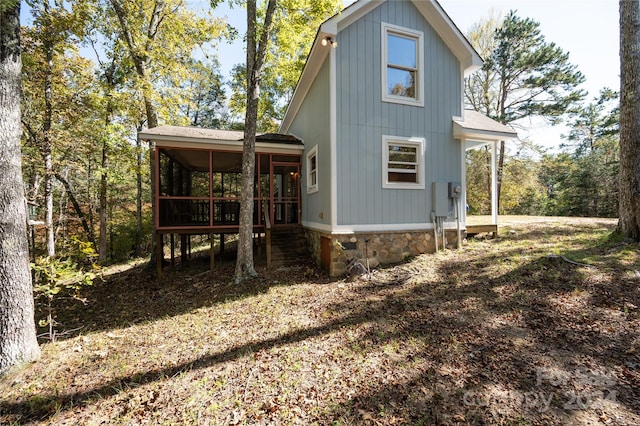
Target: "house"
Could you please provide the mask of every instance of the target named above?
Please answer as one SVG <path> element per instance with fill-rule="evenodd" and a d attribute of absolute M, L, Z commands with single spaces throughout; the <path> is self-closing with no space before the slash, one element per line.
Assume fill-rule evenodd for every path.
<path fill-rule="evenodd" d="M 491 144 L 495 150 L 496 142 L 517 137 L 513 130 L 473 111 L 465 111 L 463 105 L 464 77 L 482 66 L 482 60 L 436 0 L 388 1 L 360 0 L 322 24 L 279 131 L 299 137 L 304 143 L 301 182 L 302 222 L 314 259 L 333 275 L 341 274 L 350 258 L 368 259 L 373 264 L 395 262 L 422 253 L 435 251 L 438 245 L 455 245 L 466 226 L 465 177 L 465 151 L 478 145 Z M 497 219 L 494 199 L 494 224 Z"/>
<path fill-rule="evenodd" d="M 466 226 L 465 151 L 487 143 L 494 149 L 493 178 L 495 188 L 495 143 L 517 137 L 515 131 L 474 111 L 464 111 L 464 77 L 481 67 L 483 61 L 436 0 L 378 1 L 360 0 L 320 25 L 306 64 L 282 122 L 279 135 L 271 135 L 257 143 L 256 214 L 254 222 L 258 231 L 285 218 L 281 226 L 303 228 L 312 257 L 332 275 L 341 275 L 351 259 L 367 259 L 370 265 L 390 263 L 459 243 Z M 156 142 L 156 232 L 160 239 L 163 233 L 237 233 L 237 195 L 227 186 L 239 171 L 242 134 L 212 130 L 162 127 L 142 132 L 142 138 Z M 497 203 L 494 195 L 491 227 L 497 226 Z M 278 198 L 288 188 L 295 197 Z"/>

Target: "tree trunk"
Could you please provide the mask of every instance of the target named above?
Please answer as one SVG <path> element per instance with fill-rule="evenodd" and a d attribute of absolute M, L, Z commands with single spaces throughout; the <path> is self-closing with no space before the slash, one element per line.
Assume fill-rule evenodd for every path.
<path fill-rule="evenodd" d="M 0 374 L 12 366 L 22 362 L 29 362 L 38 358 L 40 354 L 35 331 L 33 293 L 29 265 L 26 223 L 27 219 L 20 159 L 21 116 L 20 111 L 20 81 L 21 67 L 19 14 L 20 16 L 20 2 L 16 1 L 14 5 L 0 4 L 0 189 L 0 252 Z"/>
<path fill-rule="evenodd" d="M 142 129 L 141 123 L 138 127 L 138 134 L 136 140 L 136 188 L 137 192 L 136 201 L 136 213 L 137 217 L 136 228 L 136 243 L 135 252 L 138 257 L 142 255 L 142 198 L 142 145 L 139 133 Z"/>
<path fill-rule="evenodd" d="M 620 0 L 620 51 L 621 73 L 620 108 L 620 141 L 619 214 L 618 231 L 627 237 L 640 242 L 640 52 L 638 48 L 640 44 L 640 2 L 636 0 Z"/>
<path fill-rule="evenodd" d="M 119 21 L 123 37 L 137 73 L 142 81 L 142 93 L 144 100 L 147 123 L 147 128 L 153 128 L 158 126 L 158 118 L 156 108 L 152 101 L 153 88 L 149 71 L 149 63 L 148 52 L 151 48 L 152 43 L 159 32 L 159 28 L 163 21 L 162 17 L 164 13 L 165 3 L 161 0 L 157 0 L 154 5 L 147 33 L 147 40 L 144 44 L 144 49 L 139 48 L 138 41 L 134 39 L 134 35 L 129 26 L 125 10 L 119 0 L 110 0 Z M 151 188 L 151 199 L 155 200 L 155 166 L 154 149 L 152 144 L 150 144 L 150 156 L 149 156 Z M 150 259 L 149 266 L 151 268 L 155 267 L 156 261 L 156 237 L 151 239 Z M 152 223 L 155 224 L 155 209 L 152 209 Z"/>
<path fill-rule="evenodd" d="M 114 81 L 115 67 L 115 63 L 113 62 L 105 71 L 105 77 L 107 85 L 105 96 L 107 100 L 105 115 L 105 122 L 104 135 L 102 143 L 101 173 L 99 199 L 100 211 L 99 244 L 98 256 L 100 262 L 104 264 L 107 260 L 108 256 L 107 249 L 107 209 L 108 175 L 110 147 L 110 128 L 113 118 L 113 105 L 111 99 L 111 95 L 115 85 Z"/>
<path fill-rule="evenodd" d="M 272 20 L 277 0 L 269 0 L 259 41 L 257 37 L 258 33 L 257 24 L 256 0 L 247 0 L 247 65 L 247 103 L 245 119 L 244 141 L 243 146 L 240 217 L 237 259 L 234 277 L 235 284 L 257 276 L 254 266 L 253 251 L 253 217 L 254 203 L 255 145 L 257 125 L 258 105 L 262 72 Z"/>
<path fill-rule="evenodd" d="M 108 138 L 105 138 L 103 142 L 102 152 L 101 167 L 100 192 L 99 195 L 100 217 L 99 238 L 99 248 L 98 253 L 100 262 L 105 263 L 107 259 L 107 194 L 108 184 L 107 180 L 108 158 Z"/>
<path fill-rule="evenodd" d="M 44 83 L 44 90 L 45 108 L 43 122 L 43 137 L 42 144 L 40 148 L 44 163 L 45 169 L 44 195 L 46 212 L 45 217 L 47 256 L 51 257 L 55 257 L 55 236 L 53 220 L 53 179 L 52 146 L 51 133 L 53 109 L 52 102 L 53 47 L 48 37 L 44 41 L 44 48 L 46 64 Z M 45 1 L 43 4 L 45 15 L 50 15 L 49 2 Z"/>

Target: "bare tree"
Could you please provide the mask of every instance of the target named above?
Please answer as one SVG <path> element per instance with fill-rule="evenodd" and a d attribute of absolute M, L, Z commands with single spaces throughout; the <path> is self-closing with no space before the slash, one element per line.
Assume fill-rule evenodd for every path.
<path fill-rule="evenodd" d="M 38 359 L 40 352 L 35 333 L 33 293 L 29 268 L 27 235 L 26 230 L 26 208 L 20 158 L 21 117 L 20 104 L 20 85 L 21 63 L 20 38 L 20 1 L 0 2 L 0 189 L 0 281 L 0 373 L 19 362 L 27 362 Z"/>

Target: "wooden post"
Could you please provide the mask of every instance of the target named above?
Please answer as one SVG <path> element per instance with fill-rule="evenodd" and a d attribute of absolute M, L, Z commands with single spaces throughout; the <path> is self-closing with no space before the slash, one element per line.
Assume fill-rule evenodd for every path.
<path fill-rule="evenodd" d="M 271 268 L 271 222 L 270 217 L 269 210 L 263 207 L 263 213 L 265 221 L 265 227 L 264 225 L 265 232 L 266 246 L 267 268 Z M 266 204 L 264 200 L 263 199 L 263 204 Z"/>
<path fill-rule="evenodd" d="M 180 239 L 181 260 L 181 264 L 184 265 L 188 263 L 187 254 L 187 236 L 186 234 L 182 234 L 180 235 L 181 241 Z"/>
<path fill-rule="evenodd" d="M 266 252 L 267 264 L 267 268 L 271 268 L 271 255 L 272 257 L 271 248 L 271 231 L 270 227 L 266 227 L 265 231 L 266 239 Z"/>
<path fill-rule="evenodd" d="M 174 267 L 175 265 L 175 234 L 171 233 L 170 236 L 170 261 L 171 267 Z"/>
<path fill-rule="evenodd" d="M 213 270 L 215 268 L 216 264 L 216 260 L 214 256 L 215 255 L 216 247 L 213 240 L 214 234 L 209 234 L 209 243 L 211 244 L 209 247 L 209 257 L 210 255 L 209 262 L 209 269 Z"/>
<path fill-rule="evenodd" d="M 156 252 L 156 277 L 159 281 L 162 277 L 162 272 L 163 252 L 163 238 L 161 233 L 157 233 Z"/>

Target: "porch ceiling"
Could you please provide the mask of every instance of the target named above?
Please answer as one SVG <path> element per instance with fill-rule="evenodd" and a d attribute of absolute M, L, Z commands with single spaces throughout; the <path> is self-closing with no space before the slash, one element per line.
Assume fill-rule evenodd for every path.
<path fill-rule="evenodd" d="M 209 158 L 208 151 L 194 150 L 190 149 L 162 148 L 164 152 L 188 170 L 209 171 Z M 213 151 L 212 155 L 213 167 L 213 172 L 234 173 L 241 173 L 242 169 L 242 152 L 217 151 Z M 269 172 L 269 157 L 265 155 L 261 155 L 258 159 L 260 162 L 260 167 L 263 173 Z"/>

